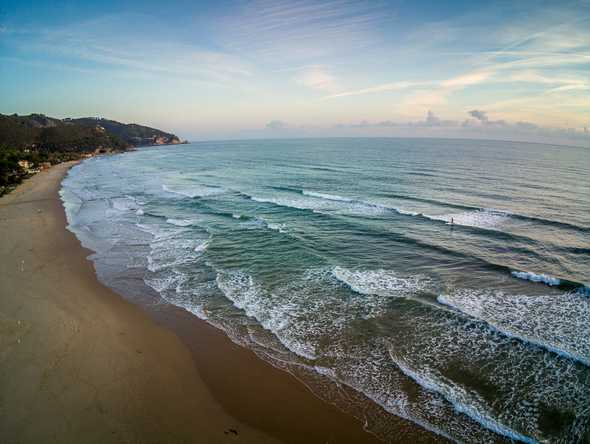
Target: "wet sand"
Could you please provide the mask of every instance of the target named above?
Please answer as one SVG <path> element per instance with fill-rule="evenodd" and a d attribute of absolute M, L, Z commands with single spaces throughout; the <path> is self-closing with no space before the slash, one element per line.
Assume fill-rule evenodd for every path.
<path fill-rule="evenodd" d="M 70 164 L 62 164 L 34 176 L 0 201 L 0 441 L 4 443 L 68 442 L 191 443 L 243 442 L 248 443 L 376 443 L 381 441 L 365 430 L 358 419 L 319 399 L 295 377 L 264 362 L 251 352 L 233 343 L 220 331 L 179 308 L 149 302 L 153 295 L 147 294 L 129 302 L 101 284 L 96 278 L 92 264 L 87 258 L 90 254 L 66 228 L 65 214 L 58 195 L 59 185 Z M 433 442 L 436 437 L 405 421 L 391 418 L 390 432 L 380 436 L 389 442 Z M 341 388 L 338 396 L 354 399 L 356 415 L 379 419 L 388 416 L 347 389 Z"/>

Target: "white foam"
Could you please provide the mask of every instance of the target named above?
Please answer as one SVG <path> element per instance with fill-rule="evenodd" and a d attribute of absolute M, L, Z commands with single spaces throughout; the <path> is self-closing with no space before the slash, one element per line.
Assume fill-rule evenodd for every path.
<path fill-rule="evenodd" d="M 110 199 L 111 204 L 113 208 L 119 211 L 125 212 L 126 211 L 137 210 L 138 206 L 135 200 L 129 197 L 119 197 Z"/>
<path fill-rule="evenodd" d="M 223 188 L 213 187 L 202 185 L 192 185 L 187 187 L 181 188 L 176 185 L 174 186 L 170 186 L 163 183 L 162 189 L 167 192 L 191 198 L 204 197 L 214 196 L 215 195 L 222 194 L 226 191 Z"/>
<path fill-rule="evenodd" d="M 281 233 L 286 233 L 287 231 L 287 225 L 283 223 L 268 223 L 267 221 L 267 225 L 269 229 L 280 232 Z"/>
<path fill-rule="evenodd" d="M 244 221 L 239 223 L 240 226 L 244 228 L 249 230 L 262 229 L 266 227 L 267 225 L 265 221 L 262 218 L 256 217 L 253 219 Z"/>
<path fill-rule="evenodd" d="M 194 251 L 198 253 L 203 253 L 207 249 L 209 245 L 209 241 L 208 240 L 204 242 L 195 247 Z"/>
<path fill-rule="evenodd" d="M 561 283 L 560 279 L 556 278 L 543 274 L 537 274 L 530 272 L 516 271 L 512 271 L 511 274 L 513 277 L 534 282 L 544 283 L 550 286 L 557 286 Z"/>
<path fill-rule="evenodd" d="M 509 215 L 506 213 L 493 210 L 476 210 L 459 213 L 455 213 L 438 215 L 433 215 L 423 214 L 427 219 L 442 221 L 448 224 L 468 226 L 487 229 L 494 229 L 509 221 Z"/>
<path fill-rule="evenodd" d="M 358 293 L 368 295 L 372 294 L 376 295 L 392 297 L 405 297 L 414 293 L 426 290 L 431 284 L 429 280 L 420 276 L 402 277 L 398 276 L 394 271 L 381 269 L 360 271 L 358 270 L 351 270 L 341 267 L 335 267 L 332 271 L 333 276 L 348 286 L 354 291 Z"/>
<path fill-rule="evenodd" d="M 341 196 L 317 192 L 304 190 L 303 189 L 302 194 L 307 196 L 319 198 L 327 200 L 346 202 L 354 202 L 354 200 L 353 199 Z"/>
<path fill-rule="evenodd" d="M 140 216 L 144 215 L 144 211 L 141 208 L 137 209 L 136 214 L 136 215 Z"/>
<path fill-rule="evenodd" d="M 166 220 L 167 223 L 178 226 L 182 227 L 186 227 L 191 225 L 195 222 L 194 221 L 189 219 L 173 219 L 171 218 Z"/>
<path fill-rule="evenodd" d="M 415 216 L 421 215 L 420 214 L 420 213 L 412 211 L 406 210 L 399 208 L 393 208 L 395 211 L 402 215 Z"/>
<path fill-rule="evenodd" d="M 206 247 L 207 242 L 202 239 L 195 237 L 195 233 L 191 230 L 178 224 L 158 225 L 160 224 L 135 224 L 141 230 L 152 234 L 153 238 L 150 244 L 151 253 L 148 256 L 148 270 L 153 272 L 185 265 L 189 264 L 198 258 L 202 252 Z"/>
<path fill-rule="evenodd" d="M 520 295 L 509 295 L 499 291 L 461 290 L 450 294 L 439 295 L 438 301 L 448 305 L 468 315 L 484 321 L 494 328 L 507 335 L 544 348 L 566 357 L 574 359 L 590 367 L 590 299 L 570 293 L 555 295 L 540 295 L 536 296 Z"/>
<path fill-rule="evenodd" d="M 257 202 L 266 203 L 271 203 L 280 206 L 304 210 L 310 210 L 317 213 L 330 212 L 334 212 L 344 214 L 350 214 L 364 216 L 378 216 L 392 210 L 379 205 L 354 201 L 350 200 L 320 198 L 309 196 L 311 198 L 296 198 L 276 196 L 270 197 L 260 197 L 252 196 L 251 199 Z"/>
<path fill-rule="evenodd" d="M 287 207 L 304 210 L 318 210 L 324 208 L 321 202 L 305 199 L 296 199 L 276 197 L 260 197 L 252 196 L 251 200 L 262 203 L 271 203 L 280 206 Z"/>
<path fill-rule="evenodd" d="M 318 192 L 303 190 L 301 194 L 313 197 L 333 201 L 350 203 L 354 204 L 353 208 L 361 208 L 370 209 L 369 212 L 374 213 L 380 213 L 388 211 L 394 211 L 402 215 L 417 216 L 419 215 L 419 213 L 407 210 L 401 208 L 391 207 L 377 203 L 352 199 L 347 197 Z"/>
<path fill-rule="evenodd" d="M 180 282 L 181 276 L 176 273 L 171 273 L 167 275 L 162 277 L 149 277 L 145 279 L 146 284 L 147 284 L 159 293 L 161 293 L 165 291 L 173 288 L 177 286 Z"/>
<path fill-rule="evenodd" d="M 426 388 L 440 394 L 457 408 L 487 428 L 516 439 L 546 442 L 566 437 L 570 440 L 584 436 L 587 420 L 587 406 L 590 401 L 587 368 L 502 334 L 485 323 L 458 313 L 426 310 L 414 310 L 398 321 L 398 328 L 405 334 L 387 336 L 389 352 L 394 363 L 407 375 Z M 566 412 L 570 415 L 563 418 L 562 429 L 549 435 L 543 430 L 542 418 L 549 408 L 554 412 Z"/>
<path fill-rule="evenodd" d="M 441 394 L 450 402 L 451 402 L 457 411 L 465 414 L 473 419 L 488 429 L 512 439 L 526 443 L 533 444 L 538 441 L 515 431 L 498 421 L 491 416 L 483 409 L 478 408 L 477 404 L 473 404 L 473 395 L 469 393 L 461 387 L 454 385 L 445 383 L 444 380 L 431 377 L 427 372 L 416 371 L 409 366 L 401 359 L 391 354 L 392 359 L 401 371 L 407 376 L 423 387 Z"/>
<path fill-rule="evenodd" d="M 285 300 L 263 290 L 261 286 L 257 285 L 251 276 L 241 271 L 219 271 L 216 278 L 217 286 L 229 300 L 233 302 L 234 306 L 244 311 L 247 315 L 256 319 L 265 329 L 274 333 L 281 343 L 296 354 L 307 359 L 315 359 L 316 355 L 313 347 L 299 336 L 288 330 L 291 325 L 291 314 L 297 307 Z"/>

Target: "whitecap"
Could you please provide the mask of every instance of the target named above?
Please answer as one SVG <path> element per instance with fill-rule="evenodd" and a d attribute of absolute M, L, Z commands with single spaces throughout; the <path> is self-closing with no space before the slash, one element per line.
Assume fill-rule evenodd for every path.
<path fill-rule="evenodd" d="M 481 210 L 469 211 L 460 213 L 456 213 L 437 215 L 433 215 L 423 214 L 424 217 L 432 220 L 441 221 L 451 225 L 460 225 L 488 229 L 494 229 L 508 221 L 510 216 L 506 213 L 493 210 L 487 210 L 483 209 Z"/>
<path fill-rule="evenodd" d="M 392 210 L 381 206 L 373 204 L 353 201 L 319 198 L 308 196 L 312 198 L 292 198 L 276 196 L 272 197 L 264 197 L 250 196 L 251 200 L 263 203 L 271 203 L 280 206 L 304 210 L 309 210 L 317 213 L 332 212 L 342 214 L 350 214 L 364 216 L 378 216 Z"/>
<path fill-rule="evenodd" d="M 267 227 L 272 230 L 275 231 L 282 233 L 286 233 L 287 231 L 287 225 L 283 223 L 268 223 L 267 221 Z"/>
<path fill-rule="evenodd" d="M 370 294 L 392 297 L 405 297 L 427 289 L 432 285 L 431 281 L 421 276 L 402 277 L 393 271 L 381 269 L 373 270 L 352 270 L 341 267 L 335 267 L 332 271 L 333 276 L 359 294 L 372 295 Z"/>
<path fill-rule="evenodd" d="M 207 249 L 209 245 L 209 241 L 205 241 L 197 246 L 198 247 L 195 247 L 194 251 L 198 253 L 202 253 Z"/>
<path fill-rule="evenodd" d="M 470 318 L 465 319 L 464 314 L 429 310 L 425 307 L 414 310 L 405 318 L 400 319 L 398 326 L 404 335 L 391 335 L 386 338 L 391 359 L 401 371 L 423 387 L 441 395 L 460 411 L 490 430 L 508 437 L 528 442 L 558 442 L 562 438 L 576 441 L 584 434 L 588 419 L 587 408 L 590 397 L 587 368 L 579 364 L 505 335 L 485 322 Z M 559 428 L 548 430 L 542 421 L 549 413 L 559 419 Z"/>
<path fill-rule="evenodd" d="M 401 208 L 393 208 L 396 212 L 402 215 L 415 216 L 419 216 L 420 214 L 420 213 L 403 209 Z"/>
<path fill-rule="evenodd" d="M 132 198 L 128 197 L 118 197 L 114 198 L 111 198 L 110 201 L 113 209 L 123 212 L 127 211 L 136 210 L 138 209 L 138 205 L 136 201 Z"/>
<path fill-rule="evenodd" d="M 186 227 L 191 225 L 195 222 L 194 221 L 189 219 L 173 219 L 171 218 L 166 220 L 166 222 L 173 225 L 182 227 Z"/>
<path fill-rule="evenodd" d="M 303 190 L 301 194 L 306 195 L 312 197 L 328 200 L 346 202 L 354 202 L 354 200 L 353 199 L 337 195 L 335 195 L 324 193 L 305 190 Z"/>
<path fill-rule="evenodd" d="M 225 189 L 218 187 L 213 187 L 205 185 L 193 185 L 185 187 L 171 186 L 163 184 L 162 189 L 167 192 L 191 198 L 203 197 L 207 197 L 225 193 Z"/>
<path fill-rule="evenodd" d="M 438 301 L 473 317 L 486 322 L 492 327 L 504 334 L 541 347 L 590 366 L 590 299 L 571 293 L 548 295 L 511 295 L 498 291 L 476 290 L 460 290 L 453 293 L 440 295 Z"/>
<path fill-rule="evenodd" d="M 542 283 L 546 284 L 550 286 L 557 286 L 561 283 L 560 279 L 556 278 L 543 274 L 536 274 L 531 272 L 517 271 L 512 271 L 511 274 L 514 277 L 519 279 L 528 280 L 534 282 Z"/>
<path fill-rule="evenodd" d="M 510 428 L 500 422 L 491 416 L 484 409 L 480 409 L 471 399 L 473 395 L 469 393 L 462 387 L 447 383 L 443 379 L 439 379 L 417 369 L 413 369 L 401 359 L 392 354 L 392 359 L 400 370 L 407 376 L 426 389 L 439 393 L 447 399 L 455 408 L 458 412 L 463 413 L 470 417 L 488 429 L 494 432 L 508 437 L 508 438 L 530 444 L 536 443 L 537 441 Z"/>
<path fill-rule="evenodd" d="M 256 319 L 262 327 L 274 334 L 285 347 L 298 355 L 307 359 L 316 359 L 316 354 L 314 347 L 297 333 L 297 325 L 292 324 L 292 319 L 296 313 L 298 307 L 286 300 L 266 291 L 254 281 L 253 277 L 241 271 L 218 271 L 216 281 L 218 287 L 226 297 L 232 302 L 234 306 L 242 310 L 249 316 Z"/>

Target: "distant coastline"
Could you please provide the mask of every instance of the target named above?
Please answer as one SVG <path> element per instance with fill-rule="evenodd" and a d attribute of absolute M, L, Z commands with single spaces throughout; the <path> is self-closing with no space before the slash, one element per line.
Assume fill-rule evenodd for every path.
<path fill-rule="evenodd" d="M 154 128 L 133 123 L 127 124 L 103 118 L 94 117 L 58 119 L 39 114 L 32 114 L 24 116 L 0 114 L 0 196 L 10 191 L 24 179 L 53 165 L 68 161 L 77 160 L 101 154 L 122 152 L 144 146 L 175 145 L 185 143 L 177 135 Z"/>

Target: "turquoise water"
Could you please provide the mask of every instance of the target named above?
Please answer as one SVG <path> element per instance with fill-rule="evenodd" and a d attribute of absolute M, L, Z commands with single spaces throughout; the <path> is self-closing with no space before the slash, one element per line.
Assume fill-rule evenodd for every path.
<path fill-rule="evenodd" d="M 138 276 L 164 300 L 181 307 L 212 324 L 274 365 L 296 367 L 359 391 L 393 415 L 403 417 L 439 435 L 461 442 L 500 442 L 511 439 L 527 442 L 584 442 L 590 426 L 590 149 L 509 142 L 420 139 L 320 139 L 306 140 L 205 142 L 173 147 L 146 148 L 120 155 L 90 159 L 72 169 L 63 183 L 62 193 L 71 229 L 92 251 L 99 277 L 115 288 L 131 287 Z"/>

